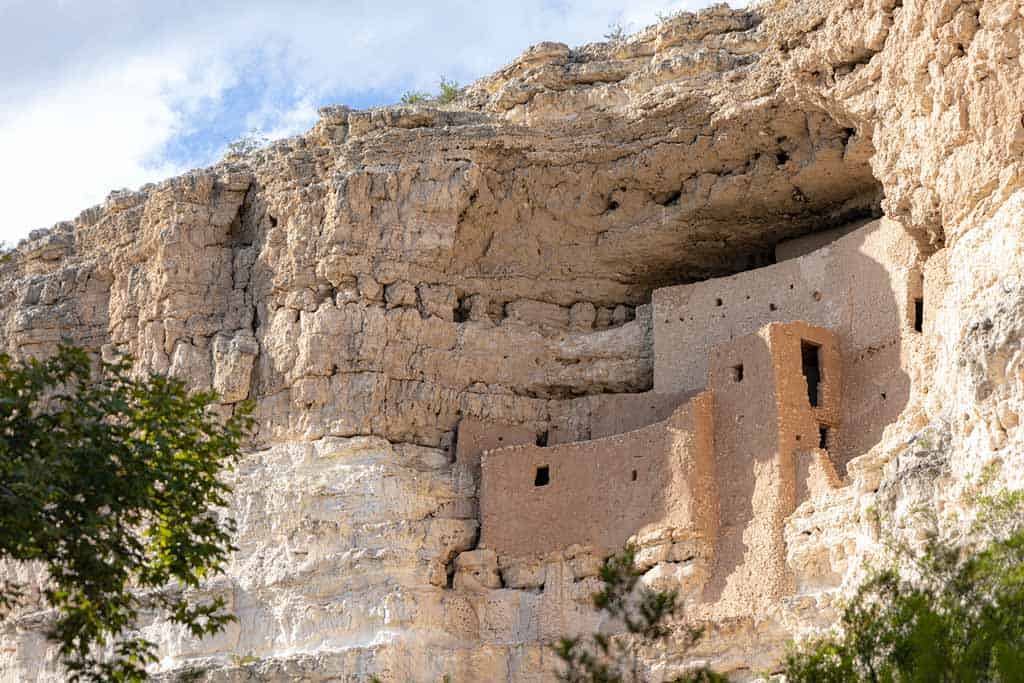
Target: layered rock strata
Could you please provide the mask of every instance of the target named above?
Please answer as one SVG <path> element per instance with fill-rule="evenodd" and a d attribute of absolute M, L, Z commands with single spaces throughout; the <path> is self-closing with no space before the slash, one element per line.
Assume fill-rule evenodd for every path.
<path fill-rule="evenodd" d="M 204 590 L 226 597 L 240 621 L 216 638 L 198 642 L 156 619 L 139 627 L 162 646 L 158 674 L 169 681 L 191 672 L 213 681 L 258 680 L 551 680 L 550 639 L 599 625 L 588 604 L 600 558 L 581 546 L 535 566 L 499 567 L 478 544 L 477 480 L 453 459 L 459 425 L 466 419 L 511 423 L 530 435 L 572 420 L 567 407 L 598 395 L 651 390 L 654 365 L 646 305 L 653 290 L 770 264 L 777 242 L 881 213 L 908 229 L 924 251 L 923 275 L 942 285 L 924 320 L 925 343 L 903 413 L 866 452 L 849 461 L 845 485 L 804 502 L 785 524 L 786 560 L 796 591 L 774 608 L 712 622 L 698 647 L 649 653 L 645 663 L 656 677 L 705 661 L 741 680 L 776 668 L 786 639 L 829 626 L 838 600 L 879 553 L 884 535 L 915 536 L 921 506 L 940 512 L 950 535 L 969 524 L 982 470 L 1001 472 L 989 487 L 1021 485 L 1022 331 L 1024 92 L 1024 7 L 1019 0 L 779 0 L 748 11 L 720 7 L 671 19 L 619 42 L 571 48 L 541 43 L 445 108 L 399 107 L 364 112 L 328 107 L 313 130 L 253 154 L 133 192 L 120 192 L 73 220 L 32 234 L 0 268 L 0 326 L 4 350 L 20 356 L 45 353 L 64 336 L 100 354 L 133 353 L 141 371 L 167 372 L 222 393 L 225 411 L 246 397 L 257 404 L 258 429 L 234 481 L 239 550 L 227 573 Z M 0 680 L 63 680 L 42 631 L 49 616 L 28 604 L 0 628 Z M 683 586 L 700 578 L 658 538 L 639 538 L 651 585 Z"/>

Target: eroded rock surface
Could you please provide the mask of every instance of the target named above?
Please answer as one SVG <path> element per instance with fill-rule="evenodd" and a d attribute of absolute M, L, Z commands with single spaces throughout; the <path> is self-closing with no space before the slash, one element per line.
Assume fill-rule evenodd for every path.
<path fill-rule="evenodd" d="M 600 560 L 583 547 L 510 567 L 478 548 L 477 480 L 471 467 L 453 460 L 458 426 L 465 418 L 513 424 L 541 440 L 551 423 L 577 430 L 564 406 L 599 395 L 652 389 L 651 290 L 765 265 L 779 240 L 883 213 L 910 229 L 928 254 L 924 275 L 941 284 L 941 300 L 927 302 L 926 343 L 905 410 L 873 449 L 849 462 L 846 485 L 805 502 L 787 522 L 785 540 L 796 593 L 770 610 L 712 623 L 696 649 L 651 653 L 646 663 L 657 677 L 705 661 L 741 680 L 776 668 L 786 640 L 830 625 L 843 591 L 854 585 L 887 532 L 913 537 L 921 504 L 942 513 L 949 534 L 969 523 L 981 470 L 995 462 L 1001 474 L 990 486 L 1021 485 L 1024 304 L 1024 117 L 1024 5 L 1018 0 L 779 0 L 747 12 L 718 7 L 666 21 L 620 42 L 575 47 L 543 42 L 494 75 L 473 84 L 456 105 L 362 111 L 328 107 L 313 130 L 257 153 L 132 192 L 113 193 L 106 203 L 25 241 L 0 269 L 0 324 L 4 349 L 19 356 L 45 353 L 64 336 L 101 354 L 132 353 L 142 370 L 167 372 L 223 394 L 226 412 L 246 397 L 257 402 L 258 430 L 234 484 L 240 549 L 228 572 L 206 590 L 227 596 L 240 622 L 216 638 L 197 643 L 161 621 L 141 625 L 161 646 L 160 675 L 171 681 L 191 670 L 212 681 L 299 680 L 544 681 L 551 679 L 550 639 L 598 626 L 589 604 Z M 0 680 L 63 680 L 41 631 L 48 617 L 29 605 L 0 629 Z M 707 569 L 669 537 L 637 538 L 653 586 L 699 586 Z"/>

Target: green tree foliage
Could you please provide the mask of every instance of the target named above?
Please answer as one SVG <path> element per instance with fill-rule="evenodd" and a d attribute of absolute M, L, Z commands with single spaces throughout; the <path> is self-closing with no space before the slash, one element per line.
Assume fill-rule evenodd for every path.
<path fill-rule="evenodd" d="M 617 43 L 625 41 L 628 34 L 625 27 L 620 23 L 609 24 L 607 32 L 603 36 L 607 42 Z"/>
<path fill-rule="evenodd" d="M 643 572 L 635 566 L 635 547 L 627 546 L 624 551 L 607 559 L 601 569 L 600 576 L 604 586 L 593 598 L 595 608 L 603 611 L 623 625 L 626 633 L 613 636 L 597 633 L 587 637 L 563 637 L 555 647 L 556 654 L 563 664 L 557 678 L 568 683 L 640 683 L 644 681 L 639 662 L 639 649 L 663 641 L 672 633 L 667 622 L 678 612 L 677 592 L 654 591 L 639 582 Z M 720 683 L 728 680 L 706 668 L 675 678 L 673 683 Z M 685 641 L 692 645 L 701 636 L 701 630 L 681 627 Z"/>
<path fill-rule="evenodd" d="M 840 635 L 822 638 L 805 645 L 788 656 L 788 681 L 824 683 L 862 681 L 874 683 L 1024 681 L 1024 532 L 1022 524 L 1020 492 L 982 499 L 981 527 L 995 539 L 973 551 L 944 544 L 933 534 L 919 553 L 901 546 L 897 554 L 906 571 L 901 572 L 894 566 L 874 573 L 860 587 L 842 614 Z"/>
<path fill-rule="evenodd" d="M 447 80 L 443 75 L 439 81 L 439 91 L 437 95 L 433 96 L 428 93 L 421 91 L 408 91 L 401 96 L 401 103 L 404 105 L 411 105 L 432 103 L 439 104 L 448 104 L 454 102 L 462 93 L 462 89 L 457 82 Z"/>
<path fill-rule="evenodd" d="M 447 104 L 456 100 L 461 93 L 461 89 L 457 82 L 447 80 L 443 75 L 439 82 L 439 94 L 437 99 L 438 103 Z"/>
<path fill-rule="evenodd" d="M 255 128 L 228 144 L 226 150 L 226 156 L 244 156 L 257 151 L 267 146 L 271 141 L 264 135 L 260 129 Z"/>
<path fill-rule="evenodd" d="M 155 645 L 130 633 L 141 610 L 164 610 L 167 617 L 197 637 L 215 633 L 230 621 L 222 597 L 197 605 L 185 593 L 222 570 L 232 549 L 233 522 L 215 511 L 227 505 L 229 490 L 220 475 L 237 460 L 242 436 L 251 424 L 248 406 L 236 410 L 233 417 L 219 421 L 209 408 L 217 396 L 208 392 L 189 394 L 181 381 L 157 375 L 133 378 L 128 360 L 94 366 L 84 351 L 63 344 L 51 359 L 17 362 L 0 353 L 0 559 L 39 562 L 49 575 L 41 596 L 55 612 L 51 633 L 72 680 L 133 681 L 145 679 L 145 666 L 155 660 Z M 17 605 L 24 586 L 0 584 L 0 609 Z"/>
<path fill-rule="evenodd" d="M 431 98 L 429 94 L 421 91 L 408 91 L 401 96 L 401 103 L 405 105 L 411 105 L 429 102 Z"/>

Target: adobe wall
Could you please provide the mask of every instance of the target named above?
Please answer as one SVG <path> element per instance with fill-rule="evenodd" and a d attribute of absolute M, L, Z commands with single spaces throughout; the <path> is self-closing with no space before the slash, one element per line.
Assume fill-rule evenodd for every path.
<path fill-rule="evenodd" d="M 819 426 L 824 425 L 829 428 L 827 451 L 847 429 L 843 419 L 842 401 L 844 397 L 843 359 L 840 353 L 839 339 L 832 331 L 798 321 L 784 325 L 772 325 L 768 327 L 769 340 L 774 367 L 778 413 L 779 448 L 781 453 L 790 454 L 798 450 L 818 447 Z M 801 342 L 805 340 L 818 345 L 821 377 L 818 389 L 818 406 L 810 406 L 807 383 L 802 369 Z"/>
<path fill-rule="evenodd" d="M 865 220 L 855 222 L 825 230 L 816 231 L 803 236 L 779 242 L 774 249 L 776 262 L 781 262 L 809 254 L 831 243 L 852 232 L 859 230 L 872 221 Z"/>
<path fill-rule="evenodd" d="M 841 474 L 847 461 L 878 441 L 883 427 L 896 419 L 909 397 L 909 357 L 914 347 L 912 290 L 919 285 L 917 245 L 898 223 L 884 219 L 872 222 L 811 253 L 778 264 L 724 278 L 656 290 L 653 295 L 654 345 L 654 390 L 658 392 L 691 391 L 704 386 L 709 360 L 707 349 L 756 332 L 764 323 L 799 320 L 837 332 L 847 375 L 842 401 L 842 421 L 865 424 L 861 430 L 849 430 L 830 450 Z"/>
<path fill-rule="evenodd" d="M 542 447 L 531 444 L 485 452 L 482 459 L 480 547 L 493 549 L 501 556 L 517 557 L 546 554 L 578 543 L 609 552 L 622 548 L 629 537 L 650 523 L 677 528 L 681 534 L 712 540 L 717 522 L 716 491 L 711 473 L 713 454 L 712 398 L 706 393 L 679 407 L 668 420 L 626 433 L 590 441 Z M 537 470 L 547 466 L 549 479 L 547 485 L 535 486 Z"/>
<path fill-rule="evenodd" d="M 719 489 L 720 525 L 714 553 L 715 562 L 703 600 L 715 604 L 719 614 L 748 614 L 752 606 L 767 605 L 787 591 L 789 579 L 785 565 L 785 545 L 782 535 L 783 521 L 796 507 L 798 492 L 798 464 L 793 456 L 797 450 L 817 447 L 818 423 L 837 424 L 840 419 L 839 402 L 842 385 L 842 368 L 836 336 L 827 330 L 800 323 L 774 324 L 713 349 L 709 356 L 708 386 L 715 397 L 715 475 Z M 820 345 L 822 380 L 819 389 L 819 407 L 811 407 L 801 361 L 801 339 Z"/>
<path fill-rule="evenodd" d="M 534 443 L 538 434 L 532 429 L 522 425 L 481 420 L 476 418 L 466 417 L 461 420 L 458 426 L 455 463 L 473 474 L 474 480 L 479 478 L 480 458 L 484 451 L 515 445 Z"/>
<path fill-rule="evenodd" d="M 677 408 L 691 398 L 696 392 L 661 394 L 653 391 L 643 393 L 599 394 L 577 398 L 552 407 L 552 414 L 549 429 L 548 445 L 554 445 L 601 438 L 630 431 L 668 419 Z"/>

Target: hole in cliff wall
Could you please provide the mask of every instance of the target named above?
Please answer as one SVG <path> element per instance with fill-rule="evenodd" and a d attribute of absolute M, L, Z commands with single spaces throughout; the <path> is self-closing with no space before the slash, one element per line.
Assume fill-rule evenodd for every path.
<path fill-rule="evenodd" d="M 801 350 L 802 372 L 806 380 L 809 402 L 812 407 L 817 407 L 819 404 L 820 383 L 821 379 L 820 358 L 820 346 L 806 340 L 801 340 Z"/>
<path fill-rule="evenodd" d="M 453 321 L 456 323 L 463 323 L 469 321 L 470 309 L 470 302 L 465 298 L 461 298 L 453 310 Z"/>
<path fill-rule="evenodd" d="M 549 466 L 545 465 L 546 466 L 540 466 L 536 468 L 534 483 L 535 488 L 549 485 L 550 481 L 550 473 Z"/>
<path fill-rule="evenodd" d="M 538 447 L 545 447 L 548 445 L 549 437 L 549 432 L 546 430 L 537 434 L 535 442 Z"/>
<path fill-rule="evenodd" d="M 924 307 L 924 302 L 922 297 L 916 297 L 913 302 L 913 316 L 914 314 L 913 326 L 914 330 L 919 333 L 923 331 Z"/>
<path fill-rule="evenodd" d="M 829 428 L 825 425 L 819 425 L 819 449 L 827 450 L 829 446 Z"/>
<path fill-rule="evenodd" d="M 638 477 L 638 472 L 635 468 L 631 473 L 631 481 L 637 481 Z"/>
<path fill-rule="evenodd" d="M 679 204 L 682 194 L 680 190 L 669 192 L 661 193 L 654 196 L 654 201 L 658 204 L 664 207 L 669 207 L 676 206 Z"/>
<path fill-rule="evenodd" d="M 732 378 L 734 382 L 742 382 L 744 378 L 744 368 L 743 364 L 738 364 L 732 367 Z"/>

